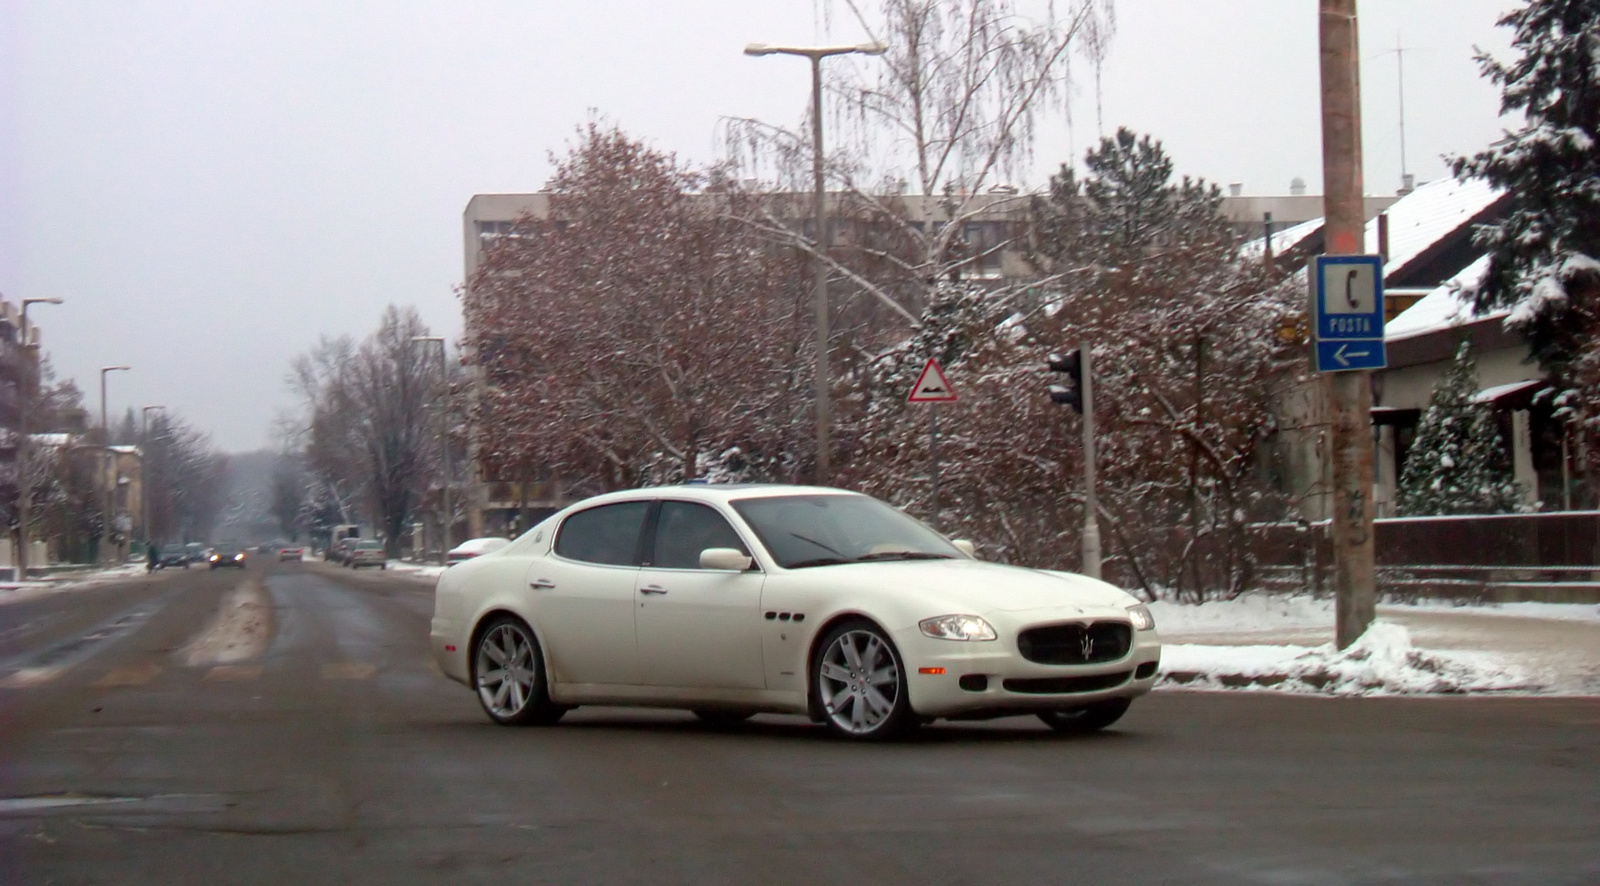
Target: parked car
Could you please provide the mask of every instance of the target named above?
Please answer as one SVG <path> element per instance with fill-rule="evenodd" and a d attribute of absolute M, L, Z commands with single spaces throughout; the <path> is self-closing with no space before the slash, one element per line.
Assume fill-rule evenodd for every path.
<path fill-rule="evenodd" d="M 278 549 L 278 559 L 280 562 L 287 561 L 302 561 L 304 552 L 303 548 L 298 546 L 283 546 Z"/>
<path fill-rule="evenodd" d="M 185 545 L 188 558 L 191 563 L 202 563 L 207 562 L 211 551 L 204 543 L 192 542 Z"/>
<path fill-rule="evenodd" d="M 497 536 L 471 539 L 449 550 L 446 555 L 446 565 L 451 565 L 471 559 L 503 548 L 510 543 L 509 539 Z"/>
<path fill-rule="evenodd" d="M 181 567 L 187 569 L 189 565 L 189 558 L 185 544 L 166 544 L 160 550 L 158 568 Z"/>
<path fill-rule="evenodd" d="M 1155 684 L 1161 648 L 1149 609 L 1118 588 L 1086 576 L 983 562 L 973 558 L 970 542 L 951 541 L 898 509 L 865 495 L 823 487 L 692 485 L 614 493 L 577 503 L 537 525 L 501 551 L 445 570 L 438 581 L 431 649 L 444 674 L 473 689 L 490 720 L 509 725 L 556 723 L 568 709 L 587 703 L 686 708 L 713 723 L 735 723 L 761 711 L 808 715 L 845 739 L 886 739 L 936 718 L 979 719 L 1032 713 L 1059 732 L 1088 732 L 1108 727 Z"/>
<path fill-rule="evenodd" d="M 237 545 L 225 542 L 214 547 L 209 555 L 208 560 L 211 569 L 222 567 L 229 567 L 246 568 L 246 554 L 243 548 Z"/>
<path fill-rule="evenodd" d="M 327 562 L 343 565 L 348 551 L 360 539 L 352 538 L 344 538 L 334 540 L 327 551 L 325 557 Z"/>
<path fill-rule="evenodd" d="M 370 539 L 357 540 L 354 545 L 350 546 L 344 556 L 344 563 L 351 568 L 359 568 L 369 566 L 376 566 L 381 569 L 386 569 L 387 554 L 381 541 Z"/>

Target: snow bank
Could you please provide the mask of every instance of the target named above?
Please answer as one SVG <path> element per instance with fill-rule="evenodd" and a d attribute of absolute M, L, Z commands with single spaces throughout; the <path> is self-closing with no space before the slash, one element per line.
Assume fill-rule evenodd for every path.
<path fill-rule="evenodd" d="M 1148 604 L 1160 633 L 1177 635 L 1209 633 L 1265 633 L 1288 629 L 1323 628 L 1334 624 L 1333 599 L 1317 599 L 1307 595 L 1287 596 L 1256 594 L 1247 594 L 1231 600 L 1222 600 L 1196 605 L 1161 602 Z"/>
<path fill-rule="evenodd" d="M 1415 648 L 1405 627 L 1380 621 L 1374 623 L 1356 644 L 1341 652 L 1332 643 L 1317 647 L 1270 645 L 1243 646 L 1169 645 L 1163 648 L 1159 688 L 1202 690 L 1241 689 L 1344 696 L 1358 696 L 1473 693 L 1538 689 L 1536 685 L 1518 669 L 1489 654 L 1427 651 Z"/>

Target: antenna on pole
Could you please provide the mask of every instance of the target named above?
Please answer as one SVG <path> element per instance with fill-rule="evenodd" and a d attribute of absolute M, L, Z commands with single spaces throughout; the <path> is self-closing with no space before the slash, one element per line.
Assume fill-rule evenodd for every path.
<path fill-rule="evenodd" d="M 1397 31 L 1395 49 L 1378 54 L 1382 55 L 1395 54 L 1397 62 L 1398 124 L 1400 156 L 1401 187 L 1399 193 L 1403 195 L 1413 190 L 1415 186 L 1414 177 L 1409 171 L 1408 164 L 1406 138 L 1405 111 L 1404 56 L 1406 52 L 1414 52 L 1417 48 L 1403 46 L 1400 32 Z"/>

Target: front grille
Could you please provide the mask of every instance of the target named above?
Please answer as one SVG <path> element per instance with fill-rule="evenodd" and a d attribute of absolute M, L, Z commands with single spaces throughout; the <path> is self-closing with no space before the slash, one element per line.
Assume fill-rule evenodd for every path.
<path fill-rule="evenodd" d="M 1100 621 L 1088 624 L 1066 623 L 1033 628 L 1021 632 L 1018 637 L 1019 652 L 1026 660 L 1040 664 L 1071 665 L 1101 663 L 1119 660 L 1128 654 L 1131 645 L 1132 629 L 1128 622 Z"/>
<path fill-rule="evenodd" d="M 1018 693 L 1035 694 L 1062 694 L 1081 693 L 1114 688 L 1128 681 L 1132 674 L 1131 670 L 1111 674 L 1075 677 L 1033 678 L 1019 678 L 1005 679 L 1002 684 L 1005 690 Z"/>

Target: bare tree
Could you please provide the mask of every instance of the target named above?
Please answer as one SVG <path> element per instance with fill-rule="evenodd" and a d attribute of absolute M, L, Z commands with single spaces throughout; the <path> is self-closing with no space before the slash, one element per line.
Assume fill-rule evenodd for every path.
<path fill-rule="evenodd" d="M 306 459 L 313 474 L 330 490 L 353 490 L 382 533 L 390 556 L 398 556 L 421 490 L 435 466 L 428 421 L 429 368 L 425 351 L 413 339 L 429 333 L 414 308 L 386 308 L 378 329 L 358 345 L 347 337 L 326 340 L 294 361 L 290 382 L 304 405 Z"/>
<path fill-rule="evenodd" d="M 887 49 L 881 57 L 861 61 L 841 55 L 826 67 L 838 144 L 829 151 L 828 173 L 839 242 L 827 257 L 836 278 L 853 291 L 870 296 L 882 311 L 864 318 L 915 327 L 942 282 L 974 276 L 997 262 L 1021 228 L 1018 217 L 1026 201 L 1012 185 L 1031 157 L 1039 115 L 1053 107 L 1064 111 L 1073 52 L 1098 65 L 1113 26 L 1111 0 L 1077 0 L 1047 7 L 1043 19 L 1028 21 L 1009 0 L 842 0 L 844 15 Z M 725 137 L 743 169 L 771 176 L 779 189 L 806 192 L 813 147 L 811 138 L 759 121 L 733 120 Z M 814 253 L 815 236 L 796 223 L 795 209 L 777 200 L 750 221 L 766 234 Z"/>
<path fill-rule="evenodd" d="M 467 348 L 488 382 L 479 403 L 480 453 L 492 475 L 522 478 L 556 475 L 569 485 L 611 488 L 653 480 L 694 478 L 732 446 L 780 464 L 793 450 L 796 353 L 804 334 L 793 252 L 775 249 L 730 215 L 746 198 L 723 179 L 682 168 L 674 159 L 614 130 L 591 124 L 556 170 L 549 219 L 523 219 L 516 234 L 490 250 L 466 300 Z"/>

